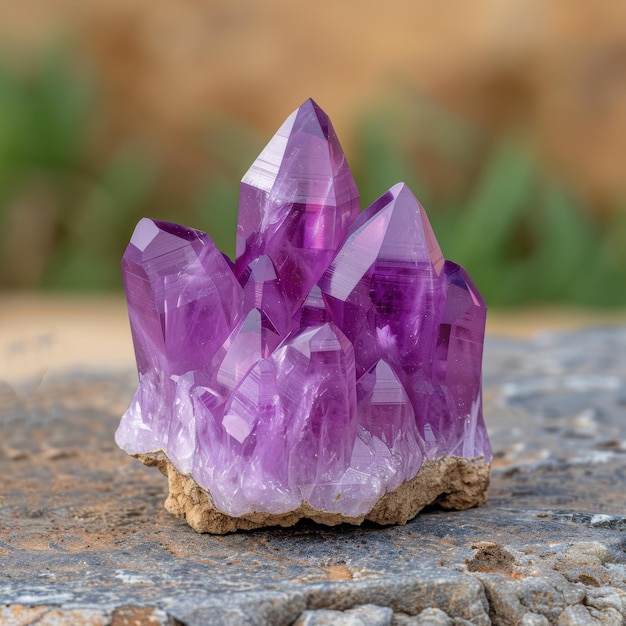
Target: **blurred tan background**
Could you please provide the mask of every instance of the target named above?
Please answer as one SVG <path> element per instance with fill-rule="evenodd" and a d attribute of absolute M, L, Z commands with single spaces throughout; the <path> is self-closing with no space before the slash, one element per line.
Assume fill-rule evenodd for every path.
<path fill-rule="evenodd" d="M 67 35 L 76 43 L 76 51 L 90 61 L 102 80 L 104 105 L 107 111 L 107 140 L 113 142 L 137 135 L 153 143 L 176 172 L 195 173 L 204 167 L 197 149 L 197 133 L 212 115 L 225 115 L 248 124 L 267 137 L 285 117 L 308 96 L 315 97 L 330 114 L 344 143 L 354 130 L 354 119 L 369 104 L 422 92 L 450 110 L 496 132 L 513 124 L 526 126 L 536 137 L 545 163 L 572 179 L 596 203 L 603 204 L 624 192 L 626 163 L 626 5 L 619 0 L 592 2 L 581 0 L 489 0 L 437 2 L 395 0 L 385 3 L 352 0 L 312 3 L 271 0 L 265 2 L 213 0 L 27 0 L 1 3 L 3 41 L 19 57 L 57 34 Z"/>
<path fill-rule="evenodd" d="M 367 204 L 400 179 L 409 183 L 427 208 L 446 255 L 465 265 L 494 306 L 554 302 L 590 305 L 626 305 L 626 4 L 618 0 L 553 0 L 477 0 L 471 3 L 392 0 L 386 4 L 349 0 L 331 3 L 236 0 L 23 0 L 17 3 L 1 0 L 0 11 L 0 289 L 100 290 L 121 288 L 117 262 L 136 220 L 144 214 L 206 229 L 227 253 L 233 252 L 238 180 L 283 119 L 307 97 L 314 97 L 332 118 Z"/>
<path fill-rule="evenodd" d="M 130 362 L 130 343 L 121 300 L 43 299 L 34 292 L 121 293 L 119 260 L 136 221 L 144 214 L 205 229 L 228 254 L 233 251 L 238 179 L 287 115 L 310 96 L 330 114 L 367 203 L 399 179 L 408 180 L 426 207 L 447 257 L 464 264 L 492 307 L 517 307 L 519 312 L 504 318 L 490 314 L 492 329 L 518 334 L 544 326 L 568 326 L 624 317 L 622 313 L 588 314 L 589 307 L 626 307 L 626 4 L 621 0 L 487 0 L 436 2 L 421 0 L 306 2 L 281 0 L 0 0 L 0 356 L 4 353 L 4 376 L 51 361 L 77 364 L 77 350 L 85 362 Z M 86 350 L 97 326 L 99 343 Z"/>

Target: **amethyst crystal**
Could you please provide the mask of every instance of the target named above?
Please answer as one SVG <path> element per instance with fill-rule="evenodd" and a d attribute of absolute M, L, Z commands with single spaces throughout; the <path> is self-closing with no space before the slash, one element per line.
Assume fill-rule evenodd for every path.
<path fill-rule="evenodd" d="M 139 222 L 123 258 L 124 279 L 139 374 L 139 388 L 116 433 L 117 444 L 146 463 L 158 465 L 171 479 L 167 507 L 200 531 L 219 532 L 274 524 L 291 525 L 304 516 L 328 524 L 369 519 L 382 523 L 404 523 L 433 500 L 452 508 L 464 508 L 484 502 L 491 453 L 482 415 L 481 367 L 486 305 L 463 268 L 444 259 L 423 208 L 405 185 L 397 184 L 359 215 L 357 189 L 330 121 L 311 99 L 289 117 L 242 180 L 235 265 L 228 262 L 206 234 L 186 227 L 144 219 Z"/>

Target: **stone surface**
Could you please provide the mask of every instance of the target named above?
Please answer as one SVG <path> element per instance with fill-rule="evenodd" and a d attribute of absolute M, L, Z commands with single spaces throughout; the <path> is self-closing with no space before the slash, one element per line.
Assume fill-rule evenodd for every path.
<path fill-rule="evenodd" d="M 329 609 L 308 610 L 303 612 L 293 626 L 391 626 L 393 616 L 393 612 L 391 608 L 372 605 L 363 605 L 346 611 L 328 610 Z"/>
<path fill-rule="evenodd" d="M 289 116 L 242 179 L 237 232 L 237 257 L 234 264 L 219 252 L 207 234 L 183 226 L 141 219 L 123 256 L 123 276 L 140 379 L 137 392 L 115 435 L 118 446 L 149 465 L 157 465 L 170 479 L 168 507 L 199 531 L 216 533 L 271 525 L 292 525 L 303 517 L 330 525 L 368 521 L 403 524 L 429 504 L 468 508 L 483 503 L 492 455 L 482 413 L 481 367 L 487 304 L 463 268 L 444 259 L 424 209 L 406 185 L 399 182 L 360 214 L 358 190 L 328 116 L 310 98 Z"/>
<path fill-rule="evenodd" d="M 150 623 L 195 625 L 218 624 L 289 626 L 306 611 L 328 610 L 346 612 L 365 604 L 393 610 L 392 624 L 540 624 L 620 623 L 626 614 L 626 495 L 623 488 L 626 457 L 626 328 L 607 328 L 542 335 L 531 341 L 488 338 L 485 350 L 485 413 L 492 437 L 494 464 L 487 505 L 458 513 L 432 509 L 403 526 L 383 528 L 369 524 L 328 528 L 303 521 L 288 529 L 277 528 L 219 536 L 199 535 L 162 509 L 166 489 L 163 479 L 116 448 L 111 440 L 121 408 L 130 400 L 136 380 L 133 371 L 94 375 L 81 372 L 46 379 L 38 388 L 2 385 L 0 392 L 0 473 L 5 478 L 0 499 L 0 616 L 25 614 L 27 623 L 42 614 L 71 615 L 75 623 L 111 623 L 124 606 L 150 608 Z"/>

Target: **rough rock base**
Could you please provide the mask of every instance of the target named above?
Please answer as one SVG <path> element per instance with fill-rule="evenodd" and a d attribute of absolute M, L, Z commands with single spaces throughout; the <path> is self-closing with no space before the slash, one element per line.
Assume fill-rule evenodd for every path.
<path fill-rule="evenodd" d="M 399 524 L 404 525 L 426 506 L 436 504 L 447 509 L 463 510 L 483 504 L 486 500 L 486 492 L 489 484 L 490 466 L 481 459 L 472 460 L 456 457 L 446 457 L 424 463 L 415 477 L 401 485 L 395 491 L 385 494 L 367 515 L 356 517 L 316 510 L 305 502 L 298 509 L 282 514 L 275 514 L 256 512 L 239 517 L 233 517 L 221 512 L 214 506 L 209 492 L 199 486 L 191 476 L 181 474 L 163 452 L 134 455 L 147 466 L 156 466 L 168 478 L 169 493 L 165 506 L 168 511 L 185 520 L 196 532 L 222 534 L 239 530 L 248 530 L 271 526 L 292 526 L 304 517 L 319 523 L 332 526 L 343 523 L 358 525 L 367 520 L 383 525 Z"/>

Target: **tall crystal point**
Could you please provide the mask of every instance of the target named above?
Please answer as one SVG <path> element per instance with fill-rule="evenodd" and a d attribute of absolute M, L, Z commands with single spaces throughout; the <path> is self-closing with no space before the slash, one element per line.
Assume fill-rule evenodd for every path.
<path fill-rule="evenodd" d="M 313 100 L 308 100 L 288 118 L 245 175 L 241 184 L 236 249 L 236 271 L 240 274 L 258 256 L 267 255 L 274 264 L 292 315 L 322 274 L 344 240 L 348 228 L 359 213 L 359 194 L 344 154 L 328 117 Z"/>
<path fill-rule="evenodd" d="M 486 305 L 464 268 L 444 259 L 424 209 L 405 184 L 394 185 L 360 215 L 357 189 L 329 119 L 311 99 L 288 118 L 242 179 L 235 264 L 223 256 L 206 234 L 188 227 L 141 219 L 124 254 L 122 266 L 139 376 L 137 392 L 115 435 L 119 446 L 169 475 L 170 493 L 166 506 L 197 530 L 217 533 L 274 525 L 290 526 L 304 517 L 326 524 L 349 522 L 407 523 L 422 507 L 435 502 L 444 507 L 463 509 L 485 501 L 491 452 L 482 414 L 481 367 Z"/>

